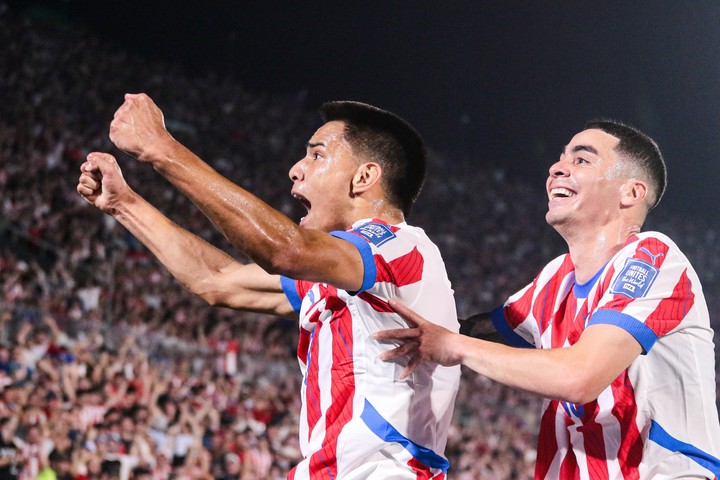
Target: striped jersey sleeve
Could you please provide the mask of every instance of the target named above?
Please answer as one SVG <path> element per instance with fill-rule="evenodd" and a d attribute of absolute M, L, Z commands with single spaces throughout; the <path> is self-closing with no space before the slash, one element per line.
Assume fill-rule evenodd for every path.
<path fill-rule="evenodd" d="M 541 347 L 540 337 L 549 325 L 549 320 L 557 308 L 557 298 L 564 298 L 566 292 L 572 285 L 574 278 L 574 268 L 569 255 L 563 255 L 551 261 L 530 284 L 508 298 L 504 305 L 493 311 L 491 317 L 496 328 L 509 345 L 521 347 Z"/>
<path fill-rule="evenodd" d="M 602 296 L 587 325 L 610 324 L 619 326 L 632 334 L 641 345 L 645 354 L 648 353 L 659 337 L 666 335 L 678 327 L 694 304 L 695 300 L 692 278 L 688 271 L 689 262 L 668 237 L 656 235 L 630 242 L 614 259 L 605 272 L 602 288 L 598 289 Z"/>

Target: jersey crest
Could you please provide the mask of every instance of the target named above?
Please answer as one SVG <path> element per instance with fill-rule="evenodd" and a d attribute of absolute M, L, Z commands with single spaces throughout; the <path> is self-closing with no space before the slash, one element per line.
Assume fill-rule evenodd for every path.
<path fill-rule="evenodd" d="M 371 243 L 379 247 L 380 246 L 390 240 L 391 240 L 397 237 L 388 226 L 378 223 L 369 223 L 352 230 L 356 233 L 366 238 Z"/>
<path fill-rule="evenodd" d="M 629 298 L 636 299 L 645 297 L 650 289 L 658 273 L 658 268 L 638 259 L 632 258 L 627 258 L 623 269 L 616 278 L 611 288 L 611 293 L 623 295 Z"/>

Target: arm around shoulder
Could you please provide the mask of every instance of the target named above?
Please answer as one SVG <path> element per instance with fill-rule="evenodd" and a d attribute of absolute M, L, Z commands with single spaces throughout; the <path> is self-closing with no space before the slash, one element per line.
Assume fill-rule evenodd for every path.
<path fill-rule="evenodd" d="M 382 331 L 374 335 L 377 340 L 402 340 L 404 344 L 383 354 L 384 361 L 409 355 L 408 367 L 402 374 L 407 375 L 422 361 L 431 361 L 445 366 L 461 364 L 495 381 L 549 398 L 579 404 L 583 404 L 596 399 L 642 352 L 642 347 L 630 333 L 614 325 L 599 324 L 589 326 L 574 345 L 566 348 L 538 349 L 512 347 L 451 332 L 426 320 L 399 302 L 391 300 L 389 304 L 415 328 Z"/>
<path fill-rule="evenodd" d="M 456 347 L 461 363 L 477 372 L 501 383 L 550 398 L 577 404 L 583 404 L 596 399 L 642 352 L 642 347 L 630 333 L 614 325 L 594 325 L 587 328 L 575 344 L 566 348 L 534 349 L 512 347 L 467 337 L 458 341 Z"/>

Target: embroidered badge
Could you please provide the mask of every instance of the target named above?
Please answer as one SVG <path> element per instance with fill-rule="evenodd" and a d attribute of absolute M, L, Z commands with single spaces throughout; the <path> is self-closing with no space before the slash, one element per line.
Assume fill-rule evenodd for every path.
<path fill-rule="evenodd" d="M 659 271 L 658 268 L 651 265 L 643 261 L 633 258 L 628 258 L 622 271 L 616 277 L 610 290 L 614 294 L 620 294 L 633 299 L 642 298 L 646 296 L 656 277 Z"/>
<path fill-rule="evenodd" d="M 377 246 L 379 246 L 396 237 L 389 227 L 385 225 L 376 223 L 368 223 L 357 228 L 353 231 L 367 238 L 372 243 Z"/>

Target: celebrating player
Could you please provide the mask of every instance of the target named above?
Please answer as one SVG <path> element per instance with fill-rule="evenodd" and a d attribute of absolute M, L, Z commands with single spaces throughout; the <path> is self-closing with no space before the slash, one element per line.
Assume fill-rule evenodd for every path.
<path fill-rule="evenodd" d="M 375 336 L 379 340 L 400 339 L 406 343 L 382 355 L 388 361 L 410 355 L 405 376 L 427 360 L 446 365 L 463 364 L 490 378 L 546 397 L 539 435 L 535 478 L 542 479 L 610 479 L 713 478 L 720 475 L 720 430 L 716 405 L 713 341 L 706 304 L 698 277 L 686 257 L 668 237 L 659 232 L 639 232 L 648 212 L 661 200 L 666 184 L 666 169 L 656 142 L 634 128 L 611 121 L 592 122 L 573 137 L 549 172 L 547 187 L 549 206 L 546 219 L 566 240 L 570 252 L 550 262 L 531 283 L 490 314 L 475 316 L 461 328 L 464 333 L 484 332 L 490 319 L 509 345 L 536 347 L 532 349 L 515 348 L 452 332 L 425 320 L 400 302 L 391 301 L 392 306 L 417 328 L 382 332 Z"/>
<path fill-rule="evenodd" d="M 175 224 L 138 195 L 125 182 L 113 156 L 92 152 L 82 167 L 77 190 L 92 204 L 115 217 L 151 250 L 181 283 L 211 304 L 284 316 L 300 315 L 298 356 L 304 376 L 300 433 L 303 461 L 290 473 L 289 478 L 398 479 L 443 477 L 449 465 L 443 454 L 459 379 L 459 368 L 425 364 L 408 379 L 400 379 L 400 367 L 380 361 L 377 356 L 391 347 L 371 339 L 372 332 L 406 325 L 386 301 L 397 296 L 426 315 L 443 319 L 447 329 L 458 332 L 452 291 L 439 252 L 422 230 L 404 221 L 421 188 L 425 173 L 425 151 L 421 138 L 411 126 L 393 114 L 358 102 L 330 102 L 321 108 L 325 122 L 306 144 L 306 155 L 291 168 L 292 194 L 308 209 L 299 226 L 246 191 L 227 180 L 173 138 L 164 127 L 162 112 L 146 94 L 127 95 L 110 126 L 110 137 L 119 148 L 148 163 L 186 194 L 238 248 L 247 253 L 257 264 L 244 265 Z"/>

